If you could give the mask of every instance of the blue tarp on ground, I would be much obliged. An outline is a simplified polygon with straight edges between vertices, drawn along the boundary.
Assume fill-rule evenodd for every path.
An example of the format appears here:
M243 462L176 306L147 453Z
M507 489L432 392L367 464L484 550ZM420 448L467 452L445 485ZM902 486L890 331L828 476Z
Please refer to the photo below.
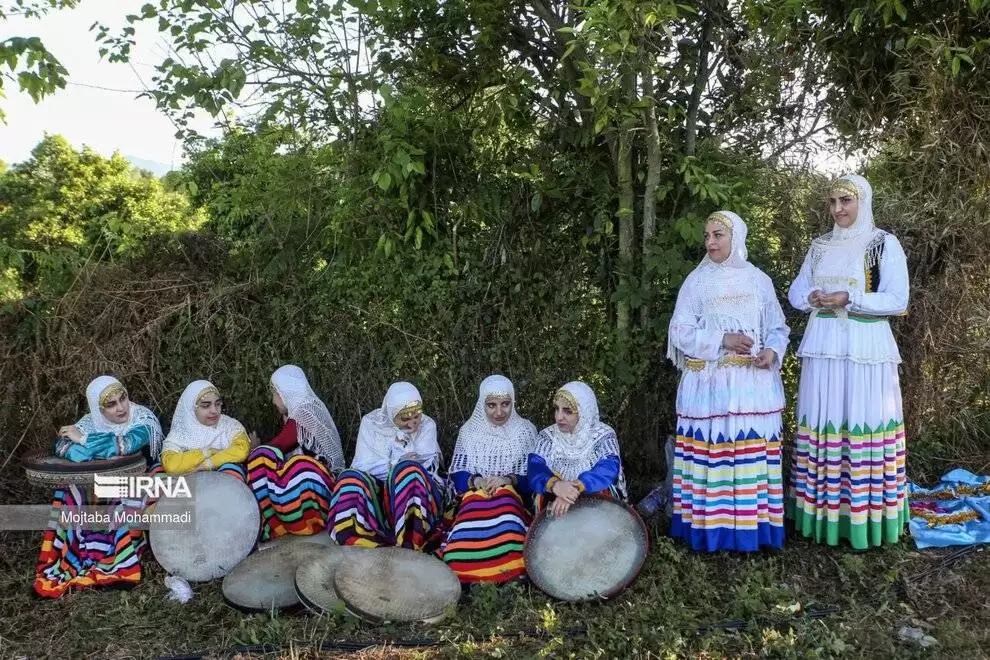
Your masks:
M911 508L910 531L919 549L985 543L990 543L990 476L978 476L964 469L954 469L944 475L939 483L931 488L923 488L913 483L909 484L909 499Z

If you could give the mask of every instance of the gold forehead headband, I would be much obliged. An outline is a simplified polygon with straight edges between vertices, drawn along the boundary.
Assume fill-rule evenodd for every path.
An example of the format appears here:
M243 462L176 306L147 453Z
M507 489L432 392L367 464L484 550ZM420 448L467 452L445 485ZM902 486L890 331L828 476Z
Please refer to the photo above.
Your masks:
M837 179L832 185L829 193L843 196L847 195L859 198L860 192L857 186L850 181L843 179Z
M102 407L107 407L109 401L120 394L126 394L126 390L122 384L118 383L112 383L103 390L99 397L99 405Z
M196 405L198 405L202 402L205 397L211 394L214 394L219 397L220 394L217 388L213 386L210 386L203 389L198 395L196 399Z
M511 401L512 397L510 392L506 391L497 391L488 393L485 398L486 403L503 399L508 399Z
M396 414L396 416L399 416L407 414L414 414L422 412L423 407L422 402L417 400L412 402L408 403L399 410Z
M575 397L570 392L562 388L556 392L554 399L561 401L572 408L574 412L580 414L579 405Z
M719 212L716 212L709 215L705 222L713 222L722 225L726 229L731 232L733 228L731 219Z

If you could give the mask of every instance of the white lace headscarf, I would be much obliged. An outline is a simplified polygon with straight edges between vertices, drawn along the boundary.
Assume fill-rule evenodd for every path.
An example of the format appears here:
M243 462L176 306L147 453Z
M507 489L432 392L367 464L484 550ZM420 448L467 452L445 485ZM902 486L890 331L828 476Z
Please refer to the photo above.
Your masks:
M722 210L712 214L707 221L721 224L731 231L730 255L723 261L717 264L707 254L682 285L671 321L668 336L667 356L679 369L684 370L686 355L671 342L671 334L678 324L686 322L704 329L716 329L726 332L737 332L745 334L754 340L753 355L761 350L764 302L760 296L759 271L748 260L746 241L748 229L741 217L734 213Z
M152 458L157 460L162 450L163 432L159 421L153 412L147 408L132 401L129 402L129 416L127 421L118 424L110 421L103 415L101 403L105 397L116 395L118 391L126 393L126 389L118 379L104 375L92 380L87 387L86 391L89 413L81 418L75 425L83 434L105 433L109 432L118 435L124 435L135 426L146 425L151 431L151 437L149 441L149 448Z
M461 428L455 445L449 473L465 471L485 477L515 475L525 475L528 456L535 448L536 428L530 421L523 418L516 412L514 387L509 379L500 375L492 375L481 381L477 402L471 417ZM490 422L486 413L486 402L489 397L508 397L511 401L511 414L503 425L497 426Z
M358 435L354 463L359 464L364 463L369 455L374 455L392 467L405 450L423 444L425 449L436 452L423 463L425 469L435 474L440 460L440 450L436 440L437 430L434 420L423 412L418 430L412 434L407 433L396 426L394 419L401 411L416 406L422 409L422 398L417 388L409 382L396 382L389 387L380 408L367 414L362 418Z
M198 380L189 384L182 393L174 413L170 430L164 441L163 451L182 451L211 449L220 450L227 449L235 436L239 433L246 433L242 424L236 420L223 414L215 426L204 425L196 418L196 406L201 397L208 393L219 393L218 389L210 382L205 380Z
M581 381L572 381L560 388L555 397L569 398L577 407L578 421L573 432L565 433L555 424L548 427L541 432L537 440L536 454L542 456L552 471L563 480L574 480L582 473L591 469L601 460L611 455L621 458L616 434L613 428L600 421L597 399L592 389ZM621 467L616 487L623 499L626 493L624 473Z
M836 180L831 187L832 191L840 191L855 195L858 199L858 210L856 219L850 227L844 229L835 223L832 231L813 240L810 251L811 276L813 281L823 276L817 272L826 255L830 255L829 261L833 262L838 258L845 262L854 260L856 269L869 268L876 266L880 259L880 252L886 233L875 226L872 205L872 187L864 177L848 173ZM842 287L830 286L823 282L818 282L831 291L838 290ZM835 255L840 250L843 256Z
M331 470L342 470L345 464L340 435L327 406L320 400L312 389L305 374L301 368L295 365L285 365L278 368L271 377L271 383L282 399L287 409L288 417L297 423L297 438L299 445L330 466Z

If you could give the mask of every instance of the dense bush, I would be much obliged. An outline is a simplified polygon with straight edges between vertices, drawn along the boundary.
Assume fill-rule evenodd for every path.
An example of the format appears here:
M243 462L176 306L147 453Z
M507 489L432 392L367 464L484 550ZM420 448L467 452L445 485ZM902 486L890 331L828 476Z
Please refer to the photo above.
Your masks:
M801 3L662 3L649 12L622 1L567 8L538 2L501 9L478 2L394 4L379 10L297 3L291 12L261 1L251 16L215 3L171 1L143 7L130 21L157 20L176 52L159 66L153 95L181 126L194 106L218 113L237 104L247 86L267 93L258 115L210 142L190 136L187 166L159 182L130 169L118 156L107 160L49 137L30 160L0 174L0 294L7 302L0 317L1 459L50 441L55 427L82 414L84 384L97 373L115 373L168 422L177 396L189 379L211 377L227 395L232 414L268 434L276 424L266 396L266 377L282 362L300 363L329 402L350 450L360 415L379 405L389 381L408 378L420 386L448 449L484 375L500 371L515 380L523 414L546 426L553 389L582 377L597 389L604 418L618 430L635 491L648 487L662 472L659 446L672 427L676 374L665 359L666 327L679 284L701 256L701 221L718 207L737 211L750 223L750 259L772 276L782 300L812 237L830 228L822 201L828 179L807 166L817 136L830 126L842 149L868 151L878 224L897 233L908 252L913 294L909 317L894 322L900 344L912 477L931 478L949 464L968 460L979 469L990 431L986 250L988 74L982 33L990 3L982 0L946 9L929 2L920 15L883 0L806 7ZM337 42L361 13L363 64ZM197 53L218 40L231 44L233 55L212 69ZM947 36L929 24L930 12L959 17L960 31ZM116 58L128 58L130 34L100 36ZM792 404L799 366L792 354L784 364L785 385ZM788 310L796 349L805 320ZM264 29L267 45L245 36ZM866 61L878 66L859 77Z

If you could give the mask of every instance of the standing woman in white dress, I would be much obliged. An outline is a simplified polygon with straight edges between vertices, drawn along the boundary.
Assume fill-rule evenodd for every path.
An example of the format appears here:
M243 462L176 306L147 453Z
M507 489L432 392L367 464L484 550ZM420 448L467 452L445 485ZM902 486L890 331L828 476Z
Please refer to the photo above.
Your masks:
M746 224L737 214L721 210L708 218L705 227L706 257L686 279L679 292L668 335L668 357L682 372L676 400L677 426L673 472L671 536L685 540L692 549L705 552L728 551L756 552L762 548L780 548L784 542L784 493L781 463L782 410L786 404L779 370L788 342L789 331L771 279L748 261Z
M909 517L906 486L904 418L898 372L901 359L888 319L907 311L909 284L905 253L895 236L874 226L871 185L860 175L845 175L836 181L829 192L829 210L835 224L833 231L814 240L797 277L789 289L790 305L811 315L798 352L802 362L797 411L798 426L792 476L793 514L798 532L817 541L836 546L844 537L855 550L897 542Z

